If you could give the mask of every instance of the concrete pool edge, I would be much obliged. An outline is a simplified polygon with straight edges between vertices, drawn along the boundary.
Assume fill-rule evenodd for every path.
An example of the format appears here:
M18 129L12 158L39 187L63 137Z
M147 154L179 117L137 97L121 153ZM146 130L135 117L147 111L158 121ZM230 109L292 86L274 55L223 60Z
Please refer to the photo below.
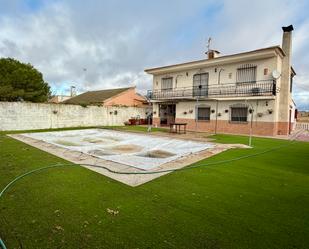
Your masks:
M70 150L39 140L24 136L21 134L12 134L8 136L25 143L31 146L76 164L92 164L100 166L104 166L114 171L139 172L145 172L145 170L141 170L130 166L99 158L80 152ZM213 143L215 147L186 156L164 164L151 171L157 171L169 169L179 169L204 159L215 155L232 148L248 148L247 146L235 144L217 144ZM82 166L84 167L108 177L133 187L141 185L171 172L158 173L156 174L145 174L141 175L135 174L126 175L113 173L101 168L95 168L87 166Z

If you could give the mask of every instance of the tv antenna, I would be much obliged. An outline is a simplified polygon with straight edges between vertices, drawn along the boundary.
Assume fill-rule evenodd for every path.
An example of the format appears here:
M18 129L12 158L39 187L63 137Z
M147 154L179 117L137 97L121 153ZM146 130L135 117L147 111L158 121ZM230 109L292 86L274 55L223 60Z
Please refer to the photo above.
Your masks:
M211 51L210 50L211 43L212 39L211 37L208 38L207 47L207 52Z

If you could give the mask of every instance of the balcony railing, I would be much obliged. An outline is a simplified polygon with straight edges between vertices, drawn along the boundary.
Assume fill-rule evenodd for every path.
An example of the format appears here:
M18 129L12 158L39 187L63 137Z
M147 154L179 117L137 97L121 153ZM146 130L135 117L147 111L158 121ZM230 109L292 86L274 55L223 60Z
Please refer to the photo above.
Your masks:
M153 100L170 99L181 99L212 98L235 97L265 96L271 96L276 95L277 89L275 80L266 80L264 81L247 82L239 83L234 83L215 85L205 86L201 85L196 87L189 87L168 89L152 90L154 91L149 90L147 94L149 98Z

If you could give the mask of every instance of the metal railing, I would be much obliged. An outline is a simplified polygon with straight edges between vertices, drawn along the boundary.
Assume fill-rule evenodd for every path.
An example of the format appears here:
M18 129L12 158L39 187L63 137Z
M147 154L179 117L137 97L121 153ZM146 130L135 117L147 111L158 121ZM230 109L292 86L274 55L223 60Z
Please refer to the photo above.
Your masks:
M296 125L296 129L301 129L309 131L309 123L307 122L297 122Z
M194 87L188 87L168 89L153 90L149 90L147 94L148 97L153 100L168 99L185 99L190 98L194 99L198 97L207 99L208 98L234 97L259 96L271 96L276 95L278 90L276 86L276 80L264 80L262 81L247 82L237 83L221 84L206 86L202 85Z

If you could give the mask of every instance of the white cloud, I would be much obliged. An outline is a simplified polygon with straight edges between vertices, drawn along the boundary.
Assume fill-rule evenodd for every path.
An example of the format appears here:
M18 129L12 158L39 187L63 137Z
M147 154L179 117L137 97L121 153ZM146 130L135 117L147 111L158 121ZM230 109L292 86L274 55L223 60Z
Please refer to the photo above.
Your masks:
M0 56L14 57L22 61L29 62L42 71L45 78L59 93L64 91L74 84L80 91L120 86L137 85L138 89L145 91L151 87L151 77L142 72L145 68L196 59L204 58L205 43L209 35L213 37L215 47L225 54L233 53L281 43L281 26L295 24L294 41L294 55L293 60L297 75L295 82L296 92L303 88L302 95L295 93L296 101L308 106L306 97L309 93L308 80L309 76L306 70L309 66L308 38L309 20L306 15L306 1L247 1L243 0L233 1L198 0L189 2L184 0L156 1L107 1L91 0L86 2L81 0L53 1L46 0L32 9L21 0L8 1L0 0Z

